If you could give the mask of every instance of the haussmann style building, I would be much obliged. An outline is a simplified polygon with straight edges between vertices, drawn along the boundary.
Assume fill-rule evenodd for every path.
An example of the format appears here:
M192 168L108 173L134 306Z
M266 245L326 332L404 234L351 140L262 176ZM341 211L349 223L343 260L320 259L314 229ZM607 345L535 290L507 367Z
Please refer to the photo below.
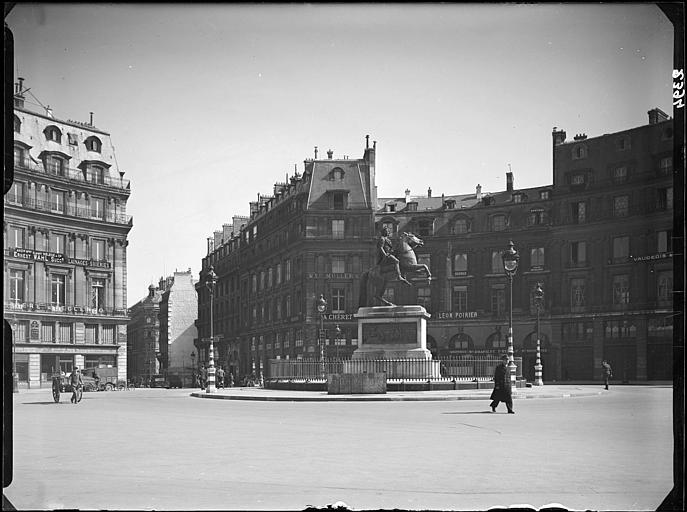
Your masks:
M21 78L14 94L14 181L4 200L4 317L13 329L13 355L20 387L50 386L53 373L61 371L68 373L74 368L117 367L120 380L127 376L127 236L132 227L132 218L125 211L131 188L117 165L110 135L94 125L92 113L88 123L57 118L49 108L36 110L28 106Z

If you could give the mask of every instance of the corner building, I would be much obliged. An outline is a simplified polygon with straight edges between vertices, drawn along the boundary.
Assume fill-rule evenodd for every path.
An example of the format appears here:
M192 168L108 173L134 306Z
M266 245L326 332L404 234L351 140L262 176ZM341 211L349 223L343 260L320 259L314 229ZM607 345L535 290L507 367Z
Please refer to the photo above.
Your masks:
M14 95L14 182L4 198L4 317L12 326L14 338L14 356L20 386L37 387L50 386L53 372L71 372L74 366L86 369L105 366L117 367L119 379L127 379L126 247L128 234L132 227L132 218L126 214L126 205L130 192L129 182L123 178L124 172L118 170L110 135L94 126L92 117L88 123L56 119L51 110L36 112L26 107L23 86L20 80Z
M423 195L379 199L375 216L377 232L385 225L394 233L411 230L425 240L425 246L417 250L418 260L430 266L434 280L416 279L412 290L395 286L388 292L393 302L418 301L432 314L427 330L427 342L435 357L469 357L504 353L507 347L509 291L501 256L512 239L521 258L513 283L514 356L523 358L523 377L532 382L536 355L536 310L533 291L540 282L546 295L540 315L540 337L544 380L588 380L601 378L601 359L610 361L616 378L627 381L672 380L673 250L673 123L663 111L651 109L647 125L593 138L581 134L566 142L566 132L554 128L552 135L553 184L517 190L512 173L506 173L506 190L485 194L477 184L474 194L434 197L431 190Z
M224 367L238 378L252 372L267 371L269 358L319 358L318 334L320 321L324 322L325 356L349 357L357 346L357 322L353 316L358 310L359 274L372 265L374 208L376 204L375 171L376 142L370 147L368 138L362 159L335 159L329 150L326 159L313 158L305 160L303 174L296 173L282 183L276 183L270 196L259 195L256 201L250 203L249 218L235 217L232 225L224 225L222 233L216 232L208 241L208 255L203 259L199 282L195 285L198 295L198 362L207 364L210 333L210 293L205 281L211 265L219 277L214 296L215 365ZM327 310L322 318L315 307L321 294L327 302Z

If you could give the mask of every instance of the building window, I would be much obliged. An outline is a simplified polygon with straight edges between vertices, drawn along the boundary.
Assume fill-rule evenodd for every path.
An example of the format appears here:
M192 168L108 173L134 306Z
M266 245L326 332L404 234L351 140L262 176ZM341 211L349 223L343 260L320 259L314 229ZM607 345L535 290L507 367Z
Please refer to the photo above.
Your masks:
M82 238L76 238L74 242L75 248L75 258L84 259L88 257L88 251L87 240Z
M657 252L662 253L668 252L672 252L672 230L666 230L657 232Z
M629 198L626 194L622 196L618 196L613 199L613 213L614 217L624 217L628 216L629 212Z
M7 194L7 198L10 203L19 205L23 205L24 199L24 183L15 181L13 182L11 187Z
M51 274L51 305L65 305L65 287L66 277L65 275Z
M8 234L8 241L9 247L14 248L25 248L25 232L24 228L10 226Z
M586 202L575 202L571 204L571 216L573 224L578 224L586 222Z
M666 271L664 272L659 272L657 280L658 288L658 301L667 301L672 300L673 280L673 275L672 271Z
M672 339L673 335L673 318L669 316L670 317L658 318L650 318L648 322L647 332L649 337L655 338L655 337Z
M575 145L572 151L572 159L574 160L583 159L587 157L588 155L588 149L586 145Z
M666 187L658 189L657 200L657 210L671 210L673 207L673 187Z
M91 247L91 259L98 261L102 261L106 260L105 245L105 240L92 240Z
M668 156L660 159L659 162L659 175L665 176L671 174L673 170L673 161L672 156Z
M96 184L104 184L104 177L105 171L103 167L96 165L91 165L88 169L89 181Z
M628 175L626 166L620 166L613 169L613 182L617 184L624 183L627 181Z
M520 193L516 193L512 195L513 204L514 203L521 203L522 201L522 194Z
M460 253L454 255L453 262L453 276L466 276L468 272L468 262L466 253Z
M407 205L406 210L412 212L417 211L418 202L408 202Z
M492 231L501 231L506 229L507 225L506 216L504 215L496 215L492 217Z
M453 289L452 304L453 302L453 310L459 312L466 312L468 307L468 291L467 286L454 286Z
M540 191L539 195L541 200L548 200L550 197L550 191L546 190L548 191Z
M251 284L252 292L255 293L257 292L257 274L253 273L251 277L251 281L252 285Z
M51 233L50 238L51 236L51 248L52 252L60 254L66 254L66 236L62 234Z
M51 202L50 200L51 211L56 212L63 213L65 210L65 194L63 191L55 190L54 189L50 191L50 196Z
M100 153L101 151L102 144L100 140L96 137L92 136L87 138L84 142L85 145L88 151L92 151Z
M585 174L581 173L576 173L578 174L574 174L571 178L571 185L577 186L584 185L586 182L586 178Z
M613 277L613 304L618 305L625 305L630 303L629 277L626 275L617 275Z
M48 156L46 160L47 166L47 172L54 174L58 176L64 176L65 174L64 169L65 171L65 162L62 158L55 156Z
M491 310L494 315L500 316L505 313L505 288L500 285L498 286L492 286L491 291L491 298L490 302L491 306Z
M507 339L503 335L499 327L497 327L497 331L493 333L488 337L487 342L487 346L492 349L501 349L507 347Z
M53 126L47 126L44 131L45 136L47 141L53 141L59 143L61 142L61 131L57 127Z
M333 194L333 209L337 210L341 210L345 208L345 195L347 195L343 192L336 192L334 193Z
M593 336L593 325L588 322L572 322L568 323L564 323L561 327L563 340L572 341L580 341L591 340Z
M281 284L282 276L282 265L281 263L277 263L275 270L275 285L277 285L277 286Z
M115 337L114 335L115 331L115 327L111 325L102 326L102 340L101 340L103 344L108 344L112 345L115 344Z
M627 338L636 338L637 330L635 325L625 320L613 320L604 322L604 337L612 339Z
M96 312L104 308L105 292L105 279L95 278L91 282L91 306Z
M533 209L529 211L528 222L529 225L543 225L547 223L548 217L547 212L543 209Z
M99 344L98 329L98 324L85 324L85 343L90 344Z
M61 322L59 328L59 339L60 343L74 343L73 336L73 323L67 323Z
M418 236L429 236L433 235L433 227L434 221L429 219L423 219L418 221Z
M468 233L468 223L467 219L456 219L453 225L452 234L463 234Z
M530 249L530 269L540 269L544 267L545 263L545 251L544 247L539 247Z
M17 117L19 116L14 115L14 132L16 133L20 133L21 129L21 120Z
M92 218L103 220L104 218L104 199L97 198L91 197L90 200L90 213Z
M571 262L572 266L583 266L587 263L586 252L586 241L579 241L575 242L571 242Z
M628 236L623 236L619 237L613 237L613 258L614 262L622 262L626 261L629 257L630 253L630 240Z
M622 151L630 149L630 140L629 136L625 135L624 136L620 136L616 141L616 148L618 151Z
M292 260L288 259L285 262L285 281L287 282L291 280L291 261Z
M335 255L331 257L331 272L336 274L340 274L345 273L345 257L340 255Z
M331 296L332 300L332 313L345 313L345 290L342 288L333 288Z
M496 274L500 274L504 273L503 261L502 258L501 251L492 251L491 256L491 273Z
M14 146L14 163L15 167L29 167L29 160L26 155L26 151L22 148Z
M422 287L417 287L417 298L418 304L422 306L429 312L431 311L431 288L426 286Z
M55 322L41 322L41 342L48 342L53 343L56 341L55 334Z
M332 220L332 239L344 239L344 220Z
M581 308L585 306L585 292L586 284L584 279L577 278L571 280L571 306L574 308Z
M10 302L14 304L19 304L24 302L25 298L25 284L24 286L25 278L25 272L22 270L18 270L10 269L9 274L10 296Z
M386 221L388 222L382 222L382 229L387 229L389 235L394 235L395 233L395 226L393 222L392 222Z
M28 342L29 322L27 321L18 321L12 324L15 342ZM15 354L16 358L19 354Z

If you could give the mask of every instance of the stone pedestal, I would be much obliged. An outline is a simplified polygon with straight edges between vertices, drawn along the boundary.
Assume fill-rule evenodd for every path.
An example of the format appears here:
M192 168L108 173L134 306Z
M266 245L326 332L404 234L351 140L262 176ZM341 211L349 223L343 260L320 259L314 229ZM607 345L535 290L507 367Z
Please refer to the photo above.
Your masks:
M440 378L439 361L432 361L431 353L426 347L426 322L430 316L422 306L413 305L411 306L385 306L360 308L355 316L358 320L358 347L352 355L352 361L344 361L344 373L364 373L385 372L388 379L423 378Z

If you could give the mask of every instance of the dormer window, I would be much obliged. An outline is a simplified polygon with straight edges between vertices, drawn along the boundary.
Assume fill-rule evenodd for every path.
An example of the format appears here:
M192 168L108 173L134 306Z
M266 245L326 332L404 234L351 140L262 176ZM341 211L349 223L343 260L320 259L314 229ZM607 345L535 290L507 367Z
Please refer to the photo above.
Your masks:
M52 155L46 156L46 169L48 173L54 174L58 176L64 176L65 166L65 160L58 156Z
M14 115L14 132L16 133L20 133L21 127L21 120L17 117L19 116Z
M340 168L337 167L332 170L332 176L334 180L336 180L340 181L344 179L344 171Z
M418 202L409 202L407 205L407 210L410 211L417 211Z
M104 177L105 171L103 167L98 165L90 165L88 168L88 179L91 183L100 184L104 184Z
M88 151L92 151L100 153L101 151L102 144L100 140L96 137L92 136L87 138L84 142L85 145Z
M391 204L387 204L385 205L386 207L385 211L390 212L395 212L396 205L392 203Z
M516 203L521 203L523 199L523 194L521 193L514 193L512 196L513 202Z
M44 132L45 136L48 141L53 141L61 144L61 137L62 135L60 130L56 126L52 125L45 128Z
M448 200L446 200L444 204L447 209L455 209L456 201L452 199Z
M573 147L572 154L572 158L573 160L582 159L586 158L588 155L588 149L586 144L578 144Z
M550 199L550 191L546 190L547 191L540 191L539 196L541 200L546 200Z
M331 193L331 205L332 209L337 210L342 210L346 208L347 204L347 199L348 193L344 191L336 191Z

